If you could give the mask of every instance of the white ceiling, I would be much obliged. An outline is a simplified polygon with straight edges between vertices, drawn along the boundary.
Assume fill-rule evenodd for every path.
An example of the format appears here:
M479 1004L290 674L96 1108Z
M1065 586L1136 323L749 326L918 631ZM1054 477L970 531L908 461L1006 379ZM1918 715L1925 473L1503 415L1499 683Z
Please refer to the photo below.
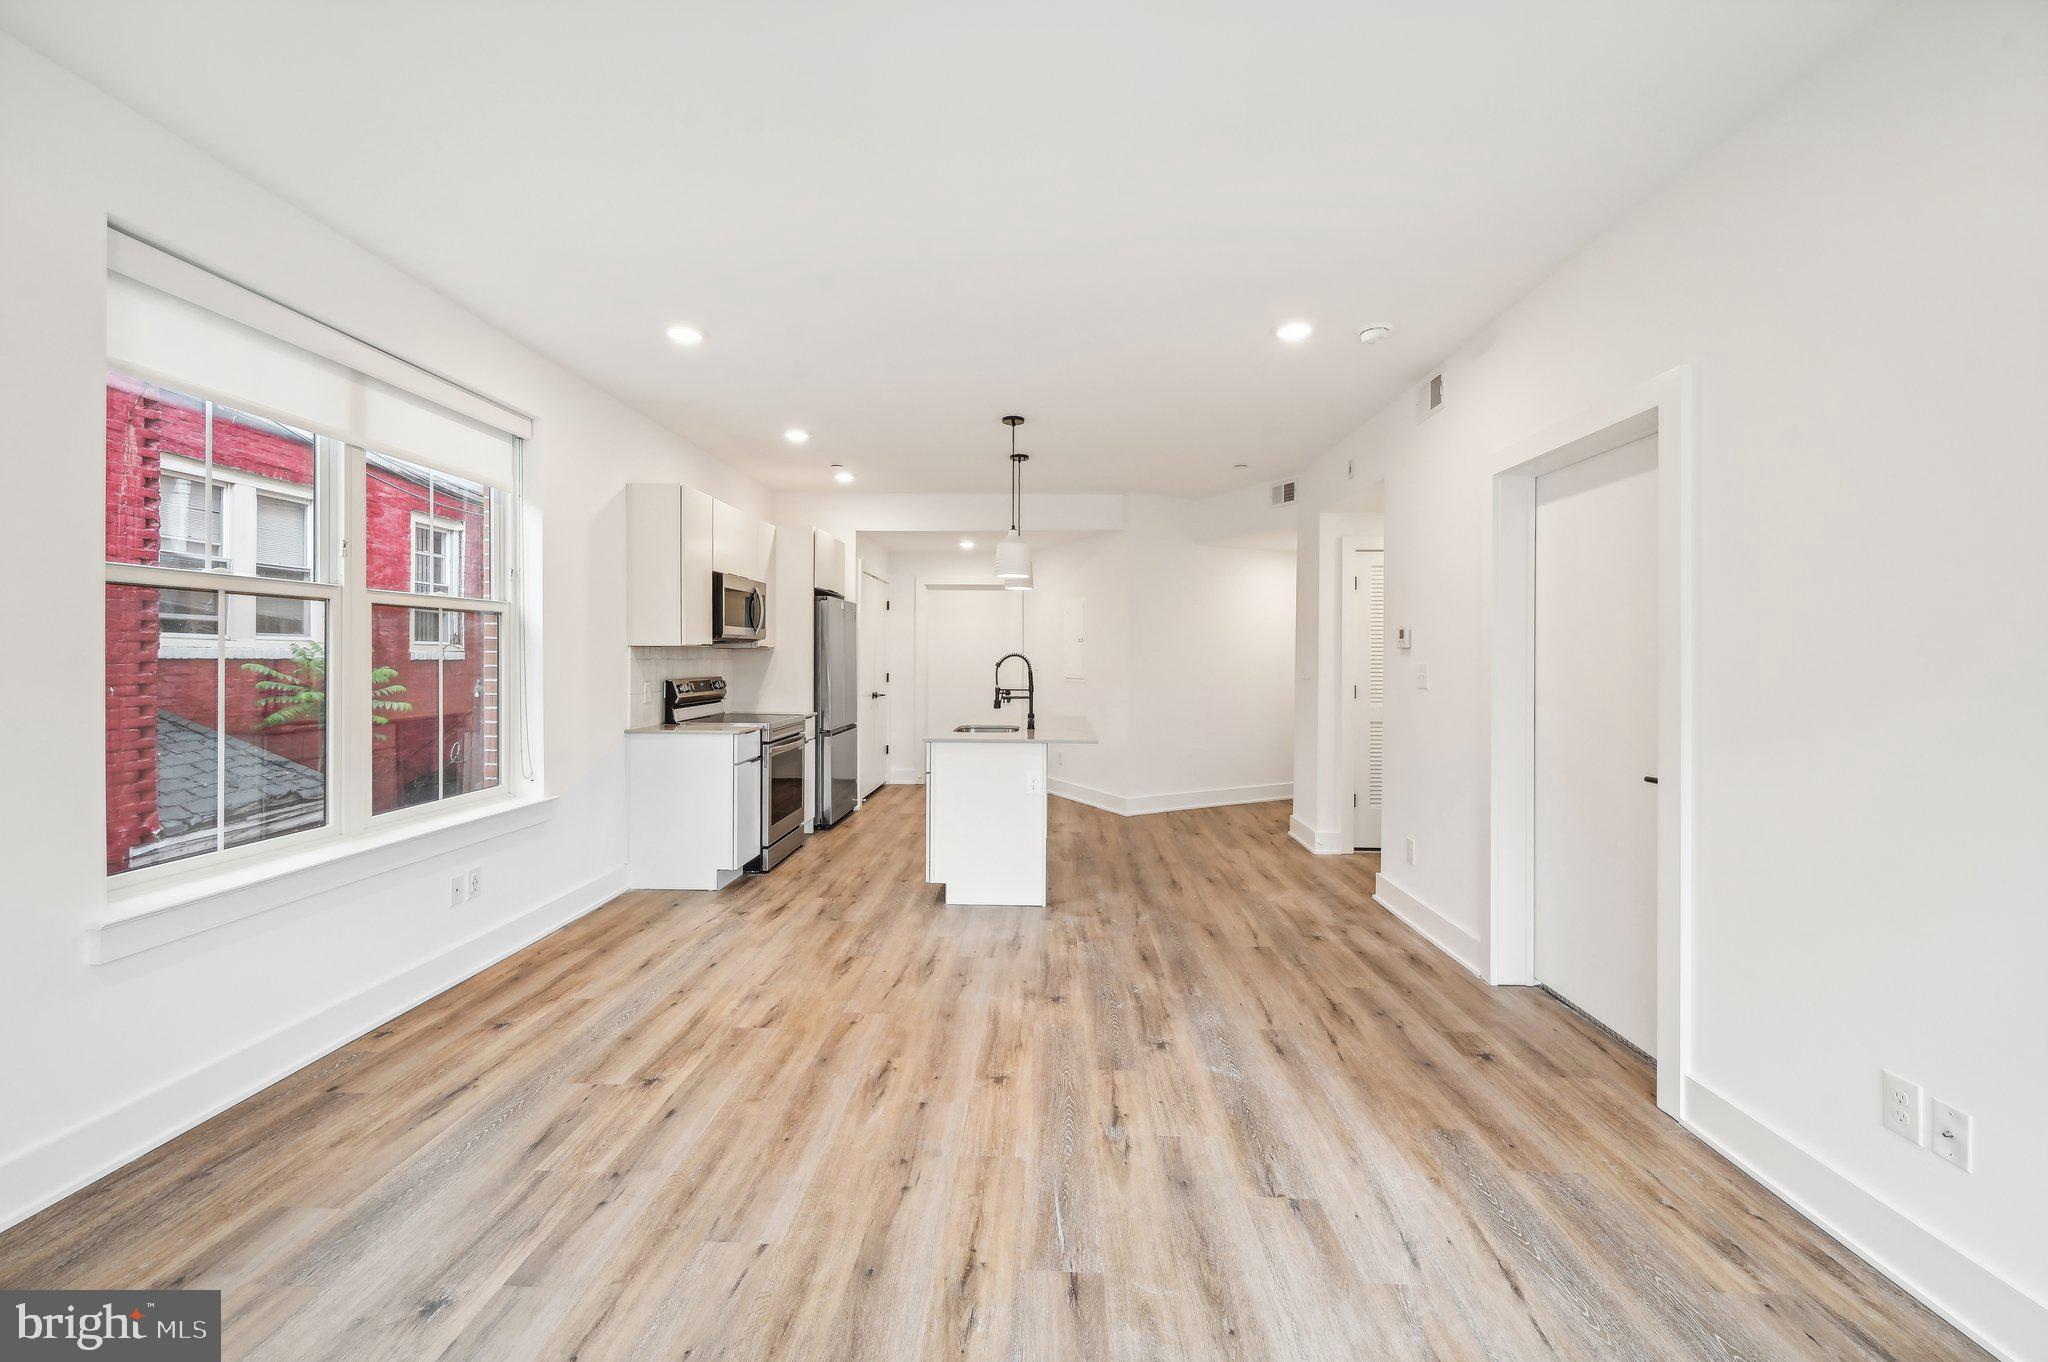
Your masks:
M1031 490L1209 491L1298 470L1852 30L1876 0L1183 0L709 5L658 0L363 0L327 5L255 0L0 0L0 26L680 433L780 488L827 488L830 462L856 468L864 491L1002 489L1003 412L1024 413ZM1318 328L1304 347L1281 346L1273 326L1299 316ZM686 352L661 335L678 320L701 326L709 341ZM1396 327L1393 341L1367 349L1354 334L1375 321ZM800 450L780 438L795 423L815 436Z

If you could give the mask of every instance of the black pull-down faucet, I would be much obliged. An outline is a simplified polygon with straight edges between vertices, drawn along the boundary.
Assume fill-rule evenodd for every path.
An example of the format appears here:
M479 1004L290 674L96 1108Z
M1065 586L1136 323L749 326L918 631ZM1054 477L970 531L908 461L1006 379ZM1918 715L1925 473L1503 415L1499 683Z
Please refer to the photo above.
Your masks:
M995 697L994 708L999 708L1004 704L1021 696L1027 702L1027 716L1026 733L1035 732L1035 675L1029 658L1020 652L1013 652L999 659L995 665ZM1001 684L1001 666L1012 657L1023 660L1027 673L1027 683L1025 689L1004 688Z

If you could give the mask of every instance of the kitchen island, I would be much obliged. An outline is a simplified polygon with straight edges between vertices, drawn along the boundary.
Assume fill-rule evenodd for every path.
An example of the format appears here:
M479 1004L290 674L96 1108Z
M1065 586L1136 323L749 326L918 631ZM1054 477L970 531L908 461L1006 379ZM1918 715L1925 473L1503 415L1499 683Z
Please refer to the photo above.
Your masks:
M927 883L944 884L947 905L1045 906L1047 899L1047 754L1050 744L1094 745L1098 740L1089 722L1080 718L1050 717L1032 727L1007 719L981 721L970 719L941 726L927 737L926 790Z

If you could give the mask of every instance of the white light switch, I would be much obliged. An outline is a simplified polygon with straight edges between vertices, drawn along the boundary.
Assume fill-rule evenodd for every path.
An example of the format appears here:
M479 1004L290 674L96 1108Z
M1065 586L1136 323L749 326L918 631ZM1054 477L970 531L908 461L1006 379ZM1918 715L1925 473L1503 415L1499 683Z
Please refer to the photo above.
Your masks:
M1930 1148L1939 1156L1964 1172L1971 1170L1971 1120L1969 1116L1935 1098L1932 1103Z

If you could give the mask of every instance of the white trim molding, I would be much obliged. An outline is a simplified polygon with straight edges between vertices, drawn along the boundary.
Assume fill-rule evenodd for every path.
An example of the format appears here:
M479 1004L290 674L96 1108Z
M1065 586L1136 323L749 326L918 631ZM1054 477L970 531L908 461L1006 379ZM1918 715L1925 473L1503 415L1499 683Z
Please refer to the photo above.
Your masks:
M1996 1357L2015 1362L2048 1358L2048 1306L1985 1264L1971 1258L1884 1201L1882 1197L1696 1078L1683 1078L1684 1125L1709 1146Z
M1494 458L1490 610L1492 644L1490 898L1483 977L1495 985L1538 983L1535 967L1535 506L1537 477L1652 434L1657 447L1658 559L1657 1028L1657 1107L1679 1118L1682 1079L1689 1069L1690 1023L1686 961L1692 898L1693 712L1698 663L1694 624L1699 548L1697 480L1698 378L1695 369L1679 366L1511 446Z
M1461 926L1402 887L1385 874L1376 875L1373 901L1410 927L1484 982L1486 953L1477 934Z
M237 1050L134 1097L0 1162L0 1230L16 1224L295 1072L600 907L626 890L626 869L620 865L424 961L408 966L354 995L287 1024Z
M1156 813L1238 805L1291 799L1293 783L1287 782L1160 794L1123 796L1062 780L1048 779L1047 787L1049 794L1123 816L1136 816Z
M1356 849L1343 844L1345 839L1340 832L1316 830L1298 816L1291 816L1289 822L1289 837L1316 855L1336 855L1353 854Z

